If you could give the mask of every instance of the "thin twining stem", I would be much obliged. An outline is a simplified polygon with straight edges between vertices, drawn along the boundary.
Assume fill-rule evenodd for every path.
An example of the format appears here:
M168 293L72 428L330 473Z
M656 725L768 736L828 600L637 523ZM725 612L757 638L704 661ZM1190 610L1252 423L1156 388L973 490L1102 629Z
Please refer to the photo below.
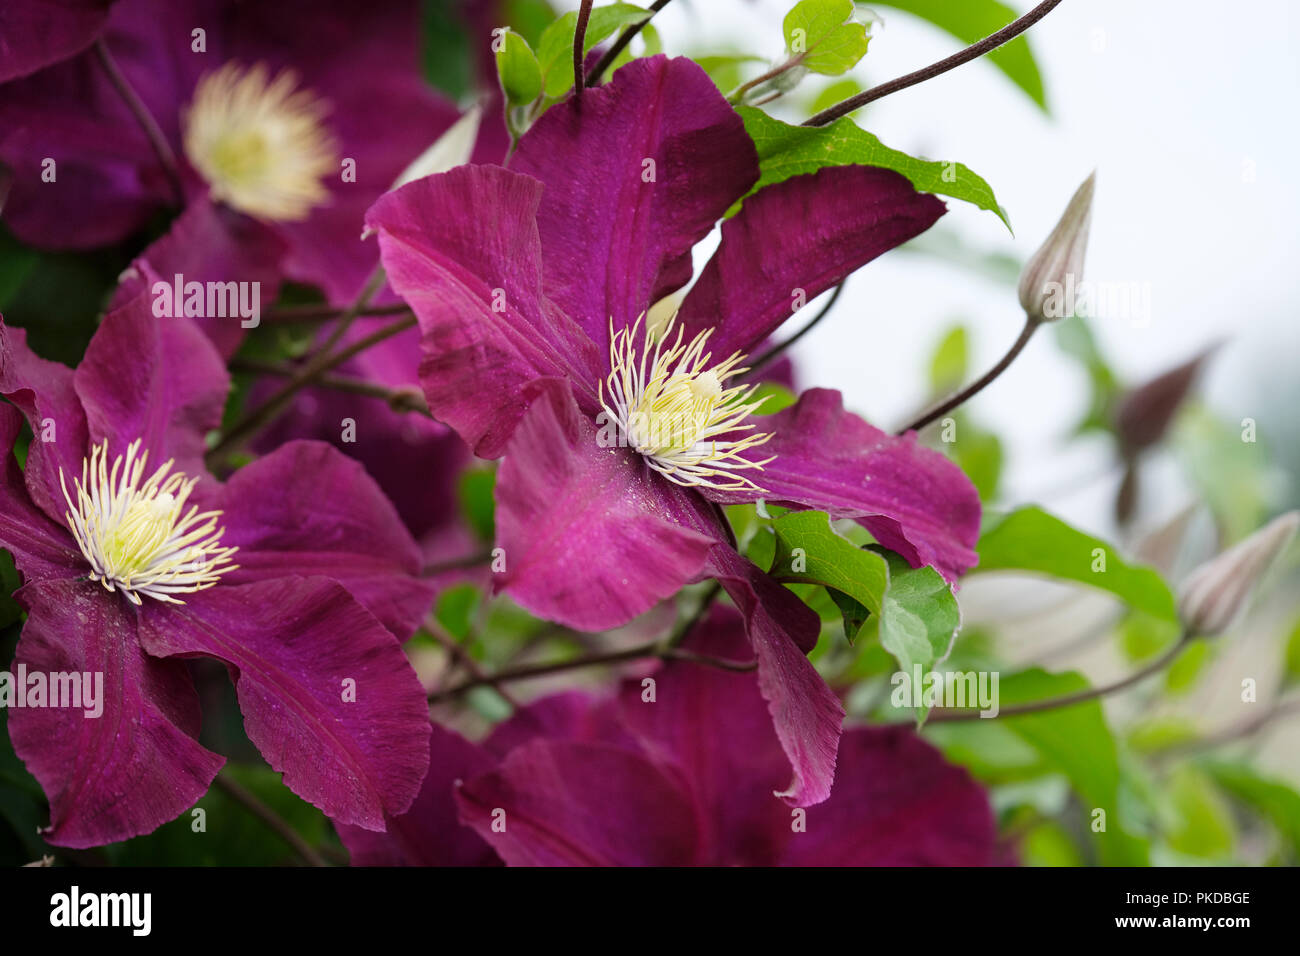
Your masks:
M1005 355L981 378L899 430L897 434L901 435L911 431L917 431L934 421L944 416L965 403L998 378L1024 349L1041 323L1038 319L1028 317L1020 335Z
M1067 707L1093 700L1121 691L1163 670L1178 657L1192 640L1185 632L1173 645L1147 665L1121 679L1109 684L1088 688L1068 695L1001 708L994 718L982 718L978 709L932 711L927 719L927 723L964 721L984 719L996 719L1040 713Z
M671 0L657 0L649 8L649 15L645 19L626 28L586 75L583 85L590 87L597 84L605 72L629 44L649 23L654 14L663 9ZM575 76L579 75L576 68Z
M819 312L802 328L795 334L788 339L775 345L751 363L748 375L751 377L795 344L827 316L838 300L844 288L844 282L840 282L834 289L830 297Z
M317 355L301 368L288 382L261 405L249 412L236 423L208 453L207 459L210 466L219 463L225 456L241 447L249 438L271 421L286 408L291 398L301 389L316 382L321 375L375 345L416 325L415 316L405 316L354 342L344 349L331 355Z
M720 592L720 587L715 583L702 598L695 612L676 627L667 637L622 649L597 653L567 660L519 666L488 674L474 676L454 686L432 693L428 699L430 704L440 702L477 687L529 679L574 670L641 659L658 658L666 660L681 660L733 671L745 671L755 669L757 661L734 661L715 658L680 649L679 645L705 615Z
M109 80L141 128L160 162L172 188L177 205L184 205L184 192L178 162L164 133L154 117L116 64L102 38L96 40L94 47L95 53Z
M322 322L340 319L349 311L350 307L342 308L325 304L305 304L299 305L278 306L264 314L263 319L272 322ZM394 303L386 305L367 305L356 314L361 317L375 317L410 314L412 309L404 303Z
M1156 751L1154 755L1159 758L1189 754L1211 749L1252 736L1277 720L1293 714L1300 713L1300 697L1283 702L1279 701L1259 716L1237 725L1203 737L1174 744Z
M895 92L921 83L979 57L1019 36L1053 10L1062 0L1045 0L1027 13L998 31L959 52L926 67L859 93L818 113L804 122L803 126L824 126L869 103Z
M594 0L581 0L580 8L578 12L572 53L573 59L574 88L573 93L575 103L580 105L582 94L586 84L583 71L584 49L586 34Z
M322 374L315 383L318 387L385 400L394 411L415 413L432 418L423 394L416 387L395 388L355 377L329 374ZM299 371L290 365L254 358L236 357L229 362L230 371L267 375L282 378L293 378Z
M253 794L224 773L219 773L214 780L216 787L260 820L286 843L307 866L324 867L329 865L323 857L285 820Z

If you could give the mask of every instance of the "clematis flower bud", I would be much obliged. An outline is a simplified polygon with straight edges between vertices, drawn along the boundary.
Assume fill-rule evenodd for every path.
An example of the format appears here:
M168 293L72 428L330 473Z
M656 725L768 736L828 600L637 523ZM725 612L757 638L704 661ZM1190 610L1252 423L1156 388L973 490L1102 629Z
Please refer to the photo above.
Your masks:
M1241 613L1254 587L1292 538L1300 524L1300 511L1291 511L1279 517L1241 542L1197 568L1188 578L1182 590L1179 605L1179 616L1190 635L1211 636L1224 632Z
M1053 231L1023 269L1018 289L1020 301L1031 321L1052 321L1067 317L1073 310L1065 306L1066 300L1073 300L1073 290L1082 273L1089 231L1095 176L1093 172L1079 187Z

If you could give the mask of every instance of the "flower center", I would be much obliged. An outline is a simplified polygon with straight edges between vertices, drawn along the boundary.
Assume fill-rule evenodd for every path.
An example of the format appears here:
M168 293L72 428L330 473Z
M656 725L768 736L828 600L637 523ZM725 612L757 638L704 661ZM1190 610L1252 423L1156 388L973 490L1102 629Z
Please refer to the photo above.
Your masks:
M704 351L713 329L702 332L683 345L684 330L679 325L673 338L674 315L657 335L647 326L640 336L641 319L614 334L611 322L611 373L599 389L602 407L619 430L621 440L641 454L650 466L678 484L764 493L748 476L736 472L762 469L772 458L756 461L745 458L743 453L770 440L771 433L745 434L756 427L742 422L767 400L751 401L758 385L727 387L727 381L748 371L740 365L744 357L739 351L720 364L711 365L712 355Z
M91 569L90 579L100 581L108 591L120 590L138 606L143 594L169 603L184 603L172 594L195 592L215 585L221 574L238 567L229 563L237 548L220 546L224 529L217 526L221 511L200 512L193 504L182 516L187 499L198 480L178 472L168 475L173 461L166 462L142 482L149 454L137 455L141 441L135 440L109 467L107 439L84 460L81 479L74 478L74 495L70 495L60 468L61 487L70 510L64 517Z
M185 154L209 184L213 196L250 215L270 220L289 221L306 219L312 208L327 203L330 194L320 180L337 168L337 146L322 122L329 105L308 89L297 89L298 77L288 69L269 79L267 67L260 63L246 70L233 61L199 79L193 100L183 118Z

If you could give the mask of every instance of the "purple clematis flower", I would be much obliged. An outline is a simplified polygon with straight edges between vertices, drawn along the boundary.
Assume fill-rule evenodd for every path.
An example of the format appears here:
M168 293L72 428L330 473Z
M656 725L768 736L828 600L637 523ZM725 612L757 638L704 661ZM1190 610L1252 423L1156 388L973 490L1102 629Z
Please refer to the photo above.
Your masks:
M818 807L792 809L771 798L772 790L786 779L788 767L754 676L675 660L653 672L652 682L628 679L613 699L573 693L542 699L500 725L479 748L450 731L434 727L431 773L410 812L391 821L384 834L339 827L355 865L481 865L494 862L492 851L509 865L992 865L1002 862L987 794L964 770L947 763L935 749L904 727L856 727L844 732L834 794ZM690 650L726 659L746 654L743 621L731 609L717 608L686 643Z
M472 165L420 180L382 197L368 213L392 287L415 309L423 335L422 382L431 410L484 458L504 457L497 483L497 535L507 566L496 582L533 613L588 631L619 626L697 579L716 577L743 612L759 663L759 681L795 776L784 798L808 806L829 796L843 708L806 658L818 635L819 620L802 602L733 550L718 504L761 500L853 518L914 565L932 564L951 580L972 564L979 520L978 495L959 469L909 436L894 439L844 410L838 392L813 388L785 412L760 418L742 378L743 359L791 315L792 297L815 297L865 263L930 226L945 208L891 171L848 165L799 176L757 192L722 229L721 244L684 300L674 326L652 330L642 318L652 305L691 279L691 248L759 178L755 149L741 121L700 68L688 60L658 56L632 62L580 101L553 107L522 139L508 169Z
M14 709L7 723L14 747L51 800L50 843L78 848L145 834L178 815L204 794L224 760L200 746L198 701L183 659L206 656L228 664L250 738L290 788L331 815L371 829L411 804L428 766L426 697L400 646L429 607L431 587L419 578L419 551L392 507L359 465L321 442L293 442L241 469L221 485L202 468L206 433L219 424L230 380L211 342L187 319L157 320L143 297L107 315L76 371L33 355L21 331L0 325L0 395L0 447L8 463L0 474L0 545L11 551L24 582L15 597L28 612L13 665L30 673L99 673L103 680L102 714L96 718L64 705ZM24 474L10 455L25 416L33 432Z
M210 0L184 4L157 0L121 0L113 6L99 37L120 74L137 93L176 159L183 197L94 50L0 87L0 158L13 172L4 220L21 240L43 248L87 248L123 239L182 198L186 209L172 230L204 244L189 263L193 280L264 280L262 270L321 287L332 302L353 299L376 264L360 240L364 210L456 119L457 111L422 82L418 56L418 0L389 0L362 10L343 0L293 0L271 4ZM77 22L58 33L72 49L88 45L91 16L72 17L77 4L64 4L66 18ZM178 238L165 237L143 256L169 281ZM0 76L31 72L0 45Z

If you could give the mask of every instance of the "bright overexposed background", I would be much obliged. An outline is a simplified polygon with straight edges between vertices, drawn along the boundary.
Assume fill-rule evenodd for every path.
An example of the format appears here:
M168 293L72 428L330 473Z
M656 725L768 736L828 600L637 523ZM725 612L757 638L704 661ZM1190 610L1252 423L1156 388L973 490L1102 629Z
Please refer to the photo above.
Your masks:
M1012 220L1014 238L992 214L954 200L940 226L976 249L1028 257L1051 228L1078 183L1095 168L1098 178L1086 279L1150 284L1151 320L1098 316L1093 325L1103 348L1125 380L1138 383L1217 341L1224 342L1202 383L1202 392L1227 419L1256 418L1262 441L1285 458L1300 442L1296 364L1300 349L1296 302L1300 287L1300 188L1295 165L1300 143L1293 105L1300 96L1300 6L1285 0L1257 0L1231 5L1203 0L1066 0L1028 34L1045 82L1051 115L1046 115L990 63L976 62L872 104L854 117L889 146L933 158L960 161L987 179ZM937 338L957 319L970 326L975 367L990 365L1014 339L1022 321L1013 288L923 255L892 254L868 266L853 279L831 319L794 349L804 383L840 388L850 406L884 427L902 423L926 399L926 363ZM1067 428L1081 417L1088 394L1083 374L1044 334L1003 378L972 404L972 411L1006 441L1008 501L1036 498L1045 490L1076 486L1052 506L1069 517L1106 533L1118 474L1079 487L1071 478L1096 471L1100 448L1060 449ZM739 49L777 58L782 54L781 20L791 0L676 0L655 18L667 52L697 54ZM881 6L868 54L853 72L867 86L908 72L960 49L958 41L922 20ZM1171 500L1146 503L1156 513L1171 512L1186 502L1182 488L1157 482L1153 492Z

